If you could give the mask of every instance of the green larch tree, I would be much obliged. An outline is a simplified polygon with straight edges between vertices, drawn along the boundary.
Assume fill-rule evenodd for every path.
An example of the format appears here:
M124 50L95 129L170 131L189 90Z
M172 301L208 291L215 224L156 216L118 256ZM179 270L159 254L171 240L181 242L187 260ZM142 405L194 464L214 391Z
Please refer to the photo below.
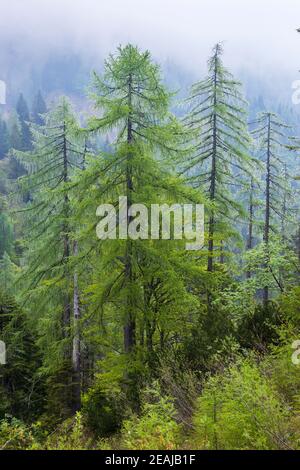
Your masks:
M63 404L77 410L80 384L78 380L78 371L73 371L77 381L72 380L72 336L73 320L76 315L71 315L74 308L72 293L74 278L73 247L75 228L75 223L72 217L72 195L69 187L72 175L81 166L84 155L84 145L77 136L78 124L68 101L64 97L57 105L45 115L45 126L32 125L31 131L34 137L33 150L29 152L14 152L15 157L25 166L28 174L18 181L24 191L30 191L32 201L24 209L26 230L30 248L26 257L27 265L23 276L26 284L26 296L37 309L41 326L41 335L44 342L45 362L51 372L60 369L62 362L67 370ZM50 330L50 334L47 333L47 326Z
M263 267L266 272L270 271L281 291L283 290L283 286L279 277L272 268L270 260L270 245L272 234L282 234L282 222L287 223L288 201L288 196L291 196L291 190L287 177L286 154L289 147L289 138L287 132L289 128L276 114L269 112L264 112L258 115L256 122L257 128L252 131L253 136L257 139L257 145L259 150L260 158L264 165L264 209L263 232L263 240L265 256ZM266 308L269 300L269 285L263 287L263 303Z
M121 346L117 340L116 331L124 330L121 350L128 361L125 372L130 369L129 363L147 351L149 357L161 347L166 347L177 329L176 335L185 334L182 326L187 318L179 313L183 304L196 304L197 300L188 292L184 273L188 268L188 257L183 248L183 240L149 240L149 230L138 225L139 214L132 214L128 208L134 203L141 203L150 209L150 205L177 202L203 200L196 192L182 184L174 172L174 161L187 152L183 145L185 133L182 127L169 111L171 96L162 84L159 69L151 60L149 52L141 52L133 45L119 48L117 55L110 56L106 62L102 78L95 74L93 99L99 114L88 121L88 132L103 135L108 132L112 137L109 148L87 162L87 167L77 184L80 201L78 209L86 227L79 236L78 243L88 245L87 236L90 240L89 262L94 265L89 283L91 292L90 305L93 309L102 311L102 327L118 352ZM126 226L136 222L139 235L136 240L124 238L113 240L96 240L95 229L98 221L95 217L97 206L106 202L116 206L117 231L120 231L118 200L120 196L127 196Z
M240 90L241 85L223 65L222 60L222 46L218 44L214 47L212 56L208 62L208 75L205 79L195 83L192 87L189 99L190 111L185 119L186 125L195 132L195 138L194 152L184 168L187 173L189 182L196 188L203 188L211 203L208 222L208 255L207 270L212 273L214 266L214 251L218 239L219 247L224 241L228 225L232 220L245 215L241 206L233 195L232 190L236 184L242 184L242 177L251 174L251 166L252 162L249 152L250 139L248 134L246 120L245 102Z

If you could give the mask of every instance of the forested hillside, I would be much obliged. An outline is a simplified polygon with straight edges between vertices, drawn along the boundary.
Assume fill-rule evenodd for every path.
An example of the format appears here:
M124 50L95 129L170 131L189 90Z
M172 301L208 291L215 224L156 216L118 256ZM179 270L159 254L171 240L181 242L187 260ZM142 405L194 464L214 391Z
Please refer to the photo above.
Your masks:
M36 91L32 104L21 93L14 109L3 110L0 118L0 340L6 344L6 364L0 364L0 449L282 449L300 449L300 376L298 353L300 342L300 207L299 202L300 148L297 115L280 101L269 107L269 97L256 96L252 103L245 100L243 86L225 66L222 44L214 45L204 71L188 91L184 87L176 92L165 83L172 83L171 66L167 78L150 53L130 44L117 48L93 74L87 95L81 90L80 110L64 95L55 100L45 87ZM121 236L122 216L118 201L125 196L129 205L142 204L148 209L154 204L173 206L170 227L175 227L177 205L205 205L204 247L186 250L188 235L164 237L162 218L158 218L157 236L150 238L150 226L143 230L137 214L126 210L126 226L135 226L134 237ZM99 205L114 205L116 228L103 220L108 210L98 211ZM101 218L107 237L98 237ZM120 236L109 237L112 229Z

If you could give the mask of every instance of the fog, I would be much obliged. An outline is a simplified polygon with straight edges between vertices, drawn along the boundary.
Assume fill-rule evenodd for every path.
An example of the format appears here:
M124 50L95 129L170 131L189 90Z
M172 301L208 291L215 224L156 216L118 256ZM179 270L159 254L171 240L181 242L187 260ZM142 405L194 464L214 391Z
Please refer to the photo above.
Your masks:
M297 79L300 66L300 35L295 31L300 25L300 11L299 0L108 0L0 0L0 38L1 44L0 77L13 73L12 69L20 73L19 63L23 63L22 74L26 74L32 65L44 60L51 54L77 53L87 61L96 65L110 52L114 51L118 44L123 44L129 41L150 50L155 59L162 61L171 61L189 72L196 74L198 70L202 70L212 47L218 41L224 41L226 64L234 70L247 70L260 76L288 76ZM26 76L18 78L26 80Z

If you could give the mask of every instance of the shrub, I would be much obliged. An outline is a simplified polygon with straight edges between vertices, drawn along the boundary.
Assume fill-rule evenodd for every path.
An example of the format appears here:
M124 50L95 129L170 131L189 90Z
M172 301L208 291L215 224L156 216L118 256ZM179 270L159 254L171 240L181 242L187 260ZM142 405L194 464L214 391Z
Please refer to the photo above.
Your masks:
M140 416L134 415L129 419L124 422L121 439L121 444L125 449L148 450L170 450L178 448L178 443L180 435L181 427L175 420L175 409L172 401L170 397L162 397L155 384L154 389L147 389L145 394L148 401L142 405L142 411Z
M87 420L88 426L94 431L97 436L104 437L109 436L118 431L121 427L124 414L125 400L122 392L119 387L112 384L109 388L102 379L101 375L99 375L96 380L95 384L89 389L83 400L83 406L82 411Z
M43 444L41 448L48 450L82 450L91 449L93 440L88 431L84 425L82 414L78 411L75 416L75 417L65 420L59 428L53 433L49 435Z
M287 428L289 413L272 384L270 380L263 376L254 361L245 360L240 364L231 367L228 372L223 375L210 378L204 389L203 394L198 400L197 409L194 419L196 443L197 447L209 449L244 450L285 449L289 447Z
M7 418L0 421L0 450L18 450L30 448L35 445L35 440L33 432L31 427L27 427L24 423L19 420L15 418Z

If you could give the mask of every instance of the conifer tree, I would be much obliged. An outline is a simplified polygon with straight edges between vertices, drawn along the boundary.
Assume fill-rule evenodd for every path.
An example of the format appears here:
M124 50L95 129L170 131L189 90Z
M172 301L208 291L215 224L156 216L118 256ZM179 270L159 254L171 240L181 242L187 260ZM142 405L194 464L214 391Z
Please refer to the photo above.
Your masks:
M32 125L32 132L34 137L33 150L29 152L15 152L15 156L20 160L29 174L23 177L20 182L24 191L29 191L32 195L32 202L25 209L28 236L31 241L31 248L28 253L27 260L28 266L24 274L31 304L45 309L46 315L39 318L44 326L48 323L53 335L52 341L48 342L47 331L43 331L45 346L45 360L51 372L57 365L50 363L59 357L71 375L72 365L72 288L73 270L72 263L73 255L72 248L74 228L72 221L72 196L69 188L71 176L80 165L83 157L83 148L75 136L77 127L76 120L67 99L62 99L56 107L45 115L45 126ZM72 384L72 379L67 371L64 405L73 406L73 402L68 389L77 390L78 384ZM49 349L55 357L50 356ZM56 342L58 349L54 348ZM53 330L55 324L57 329Z
M159 69L151 60L149 52L141 52L134 46L128 45L118 49L117 56L110 56L106 62L103 77L94 76L94 98L100 117L95 116L88 122L88 131L102 135L109 132L114 136L108 152L101 152L99 156L92 159L78 182L78 195L87 197L84 203L80 203L78 209L91 217L86 233L79 233L79 244L88 235L95 238L95 228L94 215L99 204L110 203L117 206L119 196L127 196L126 222L128 227L135 219L128 209L132 203L142 203L150 208L151 203L165 203L187 201L203 201L203 197L183 185L173 172L171 162L187 151L181 145L186 133L169 111L170 95L161 83ZM179 335L186 317L179 314L180 304L198 303L188 291L183 272L188 269L188 261L178 246L182 246L182 241L148 240L148 229L140 227L138 239L104 240L92 243L90 247L97 262L89 282L92 295L91 304L101 309L103 328L115 337L112 316L117 316L116 320L123 328L123 350L129 361L133 360L140 349L144 355L153 356L158 336L162 347L166 347L169 336L177 329ZM120 227L117 208L117 232ZM179 273L175 284L175 272ZM127 375L130 367L126 364Z
M258 174L253 174L250 178L248 184L244 188L243 195L245 198L245 205L247 208L248 215L247 216L247 229L245 235L245 240L246 250L252 250L259 239L260 233L260 227L261 223L260 216L262 205L261 192L259 178ZM246 276L249 280L251 277L251 271L247 271Z
M22 151L26 151L31 149L31 138L32 138L30 130L30 116L28 106L26 101L22 93L21 93L17 102L16 107L17 114L20 122L21 130L22 141L20 150L21 149Z
M256 121L257 128L252 131L253 135L258 141L258 146L261 155L261 159L265 165L264 176L264 210L263 239L265 254L264 269L267 271L271 269L270 262L270 252L269 247L272 233L279 233L282 228L280 221L286 218L287 212L288 181L285 178L284 172L286 168L284 151L287 152L288 146L288 141L287 130L289 128L276 114L269 112L260 113ZM269 287L266 285L263 290L263 298L264 306L267 307L269 299ZM281 289L280 279L275 279Z
M13 225L11 220L7 212L7 203L5 197L0 195L0 260L6 252L9 256L13 254L14 238L13 229Z
M3 117L0 117L0 160L4 158L6 156L9 149L9 135L7 126L6 121L1 118Z
M22 131L20 121L16 112L12 112L10 117L8 121L9 137L9 149L22 150L23 146ZM9 153L10 160L9 161L9 178L16 180L19 176L24 175L25 170L23 166L13 155Z
M1 286L0 295L0 330L1 340L5 342L6 346L6 364L0 366L0 374L1 378L0 389L0 419L7 415L24 420L33 419L43 411L44 401L44 397L43 381L37 372L40 365L40 357L38 349L34 341L34 336L31 330L25 314L12 296L3 291L3 286Z
M37 94L34 99L32 109L32 122L33 122L39 125L43 125L44 123L44 119L43 115L47 113L47 107L43 97L40 90L39 90Z
M204 188L211 203L208 225L208 257L207 268L209 272L213 272L214 252L218 237L220 246L226 235L226 226L238 216L245 215L241 206L231 192L236 183L243 184L243 176L251 174L251 159L248 153L250 140L247 132L245 102L240 91L241 84L223 66L221 57L223 52L221 44L217 44L214 48L212 57L208 60L208 77L193 85L188 101L191 109L185 120L187 125L195 132L195 139L194 152L184 168L188 175L188 181L196 188Z

